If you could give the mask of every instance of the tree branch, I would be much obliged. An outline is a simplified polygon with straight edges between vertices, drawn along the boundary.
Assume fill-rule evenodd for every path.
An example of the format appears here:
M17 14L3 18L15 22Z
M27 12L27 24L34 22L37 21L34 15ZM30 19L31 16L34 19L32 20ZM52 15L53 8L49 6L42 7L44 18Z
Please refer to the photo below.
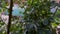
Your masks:
M9 13L9 19L7 27L7 34L11 33L10 32L11 21L12 13L13 1L14 0L10 0L10 4Z

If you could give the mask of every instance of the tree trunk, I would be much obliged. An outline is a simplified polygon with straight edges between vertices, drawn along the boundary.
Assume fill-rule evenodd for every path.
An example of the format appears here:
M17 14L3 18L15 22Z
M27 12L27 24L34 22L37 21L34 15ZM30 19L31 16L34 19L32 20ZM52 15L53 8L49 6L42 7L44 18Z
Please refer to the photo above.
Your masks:
M11 21L12 13L13 1L14 0L10 0L10 4L9 13L9 19L7 27L7 34L11 33L10 32Z

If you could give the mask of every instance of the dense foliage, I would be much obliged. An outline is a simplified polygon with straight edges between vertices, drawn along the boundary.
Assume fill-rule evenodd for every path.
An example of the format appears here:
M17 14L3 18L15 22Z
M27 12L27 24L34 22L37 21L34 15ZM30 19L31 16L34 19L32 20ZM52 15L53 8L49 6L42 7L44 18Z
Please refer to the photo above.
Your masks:
M27 23L39 24L38 25L36 25L38 29L36 30L39 31L40 33L37 34L52 34L52 27L51 24L54 19L53 19L53 17L51 16L53 14L50 12L50 7L51 5L49 0L28 0L27 4L28 3L28 7L27 7L27 10L25 11L25 19ZM41 30L39 30L40 28ZM40 31L42 31L41 33ZM38 25L40 25L38 26ZM48 31L46 32L46 31ZM48 32L48 33L47 33Z
M11 24L10 32L11 34L25 34L26 33L26 34L56 34L55 28L53 28L53 27L56 27L59 23L60 21L58 17L60 17L58 15L59 14L59 11L56 13L56 15L53 14L52 12L50 12L51 1L50 0L27 0L26 4L24 3L24 6L26 6L25 10L26 9L24 13L24 17L23 17L24 19L22 19L21 21L17 19L15 19L11 21L15 24ZM1 21L0 23L0 28L2 29L0 30L0 34L6 34L6 29L8 29L6 28L7 27L4 22ZM0 10L2 11L3 8L5 11L6 9L8 10L6 7L8 5L8 2L5 1L5 0L1 0L1 3L0 3L1 4L0 7L1 9ZM20 7L23 7L24 8L23 5L20 4L20 2L18 2ZM4 28L2 28L3 26ZM54 26L52 27L52 26ZM14 0L15 1L15 0ZM21 6L20 5L21 5ZM57 16L57 17L56 17ZM13 18L12 18L13 19Z

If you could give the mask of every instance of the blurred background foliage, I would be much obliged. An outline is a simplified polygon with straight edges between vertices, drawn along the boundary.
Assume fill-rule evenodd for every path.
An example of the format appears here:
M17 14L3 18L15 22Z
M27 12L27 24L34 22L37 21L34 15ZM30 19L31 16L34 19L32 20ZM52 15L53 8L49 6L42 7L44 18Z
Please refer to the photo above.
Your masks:
M57 10L57 11L54 17L50 15L54 15L50 12L51 1L50 0L27 0L26 4L24 3L21 5L21 0L18 0L18 2L20 7L23 7L24 8L24 6L27 6L24 13L24 17L23 17L24 18L23 20L24 20L24 22L16 22L15 24L11 24L10 32L11 34L24 34L24 31L26 34L56 34L56 29L57 27L60 24L60 10ZM6 10L7 8L6 7L8 5L8 2L6 2L5 0L0 0L0 3L1 5L0 5L0 13L1 13L3 9ZM0 28L1 30L0 30L0 34L6 34L6 30L3 28L2 30L1 27L3 27L3 25L6 24L1 21L0 21ZM14 1L15 1L15 0ZM7 29L7 28L6 28ZM27 31L26 30L27 30ZM26 32L25 31L26 31Z

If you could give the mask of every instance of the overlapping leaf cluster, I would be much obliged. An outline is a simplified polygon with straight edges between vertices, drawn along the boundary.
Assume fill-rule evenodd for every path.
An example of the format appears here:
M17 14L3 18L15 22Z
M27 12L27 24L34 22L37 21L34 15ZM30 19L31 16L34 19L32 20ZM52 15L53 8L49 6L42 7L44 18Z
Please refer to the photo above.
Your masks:
M46 28L47 30L48 28L47 32L49 31L48 30L51 30L49 32L52 31L51 28L51 22L54 20L52 16L50 15L52 15L50 11L50 7L51 3L50 5L50 0L28 0L27 4L28 2L28 6L25 12L25 18L24 18L26 22L30 23L34 23L34 24L38 23L39 25L40 30L41 28L40 32L41 30L46 32ZM49 33L45 33L47 34ZM50 32L50 34L51 34L51 33Z

